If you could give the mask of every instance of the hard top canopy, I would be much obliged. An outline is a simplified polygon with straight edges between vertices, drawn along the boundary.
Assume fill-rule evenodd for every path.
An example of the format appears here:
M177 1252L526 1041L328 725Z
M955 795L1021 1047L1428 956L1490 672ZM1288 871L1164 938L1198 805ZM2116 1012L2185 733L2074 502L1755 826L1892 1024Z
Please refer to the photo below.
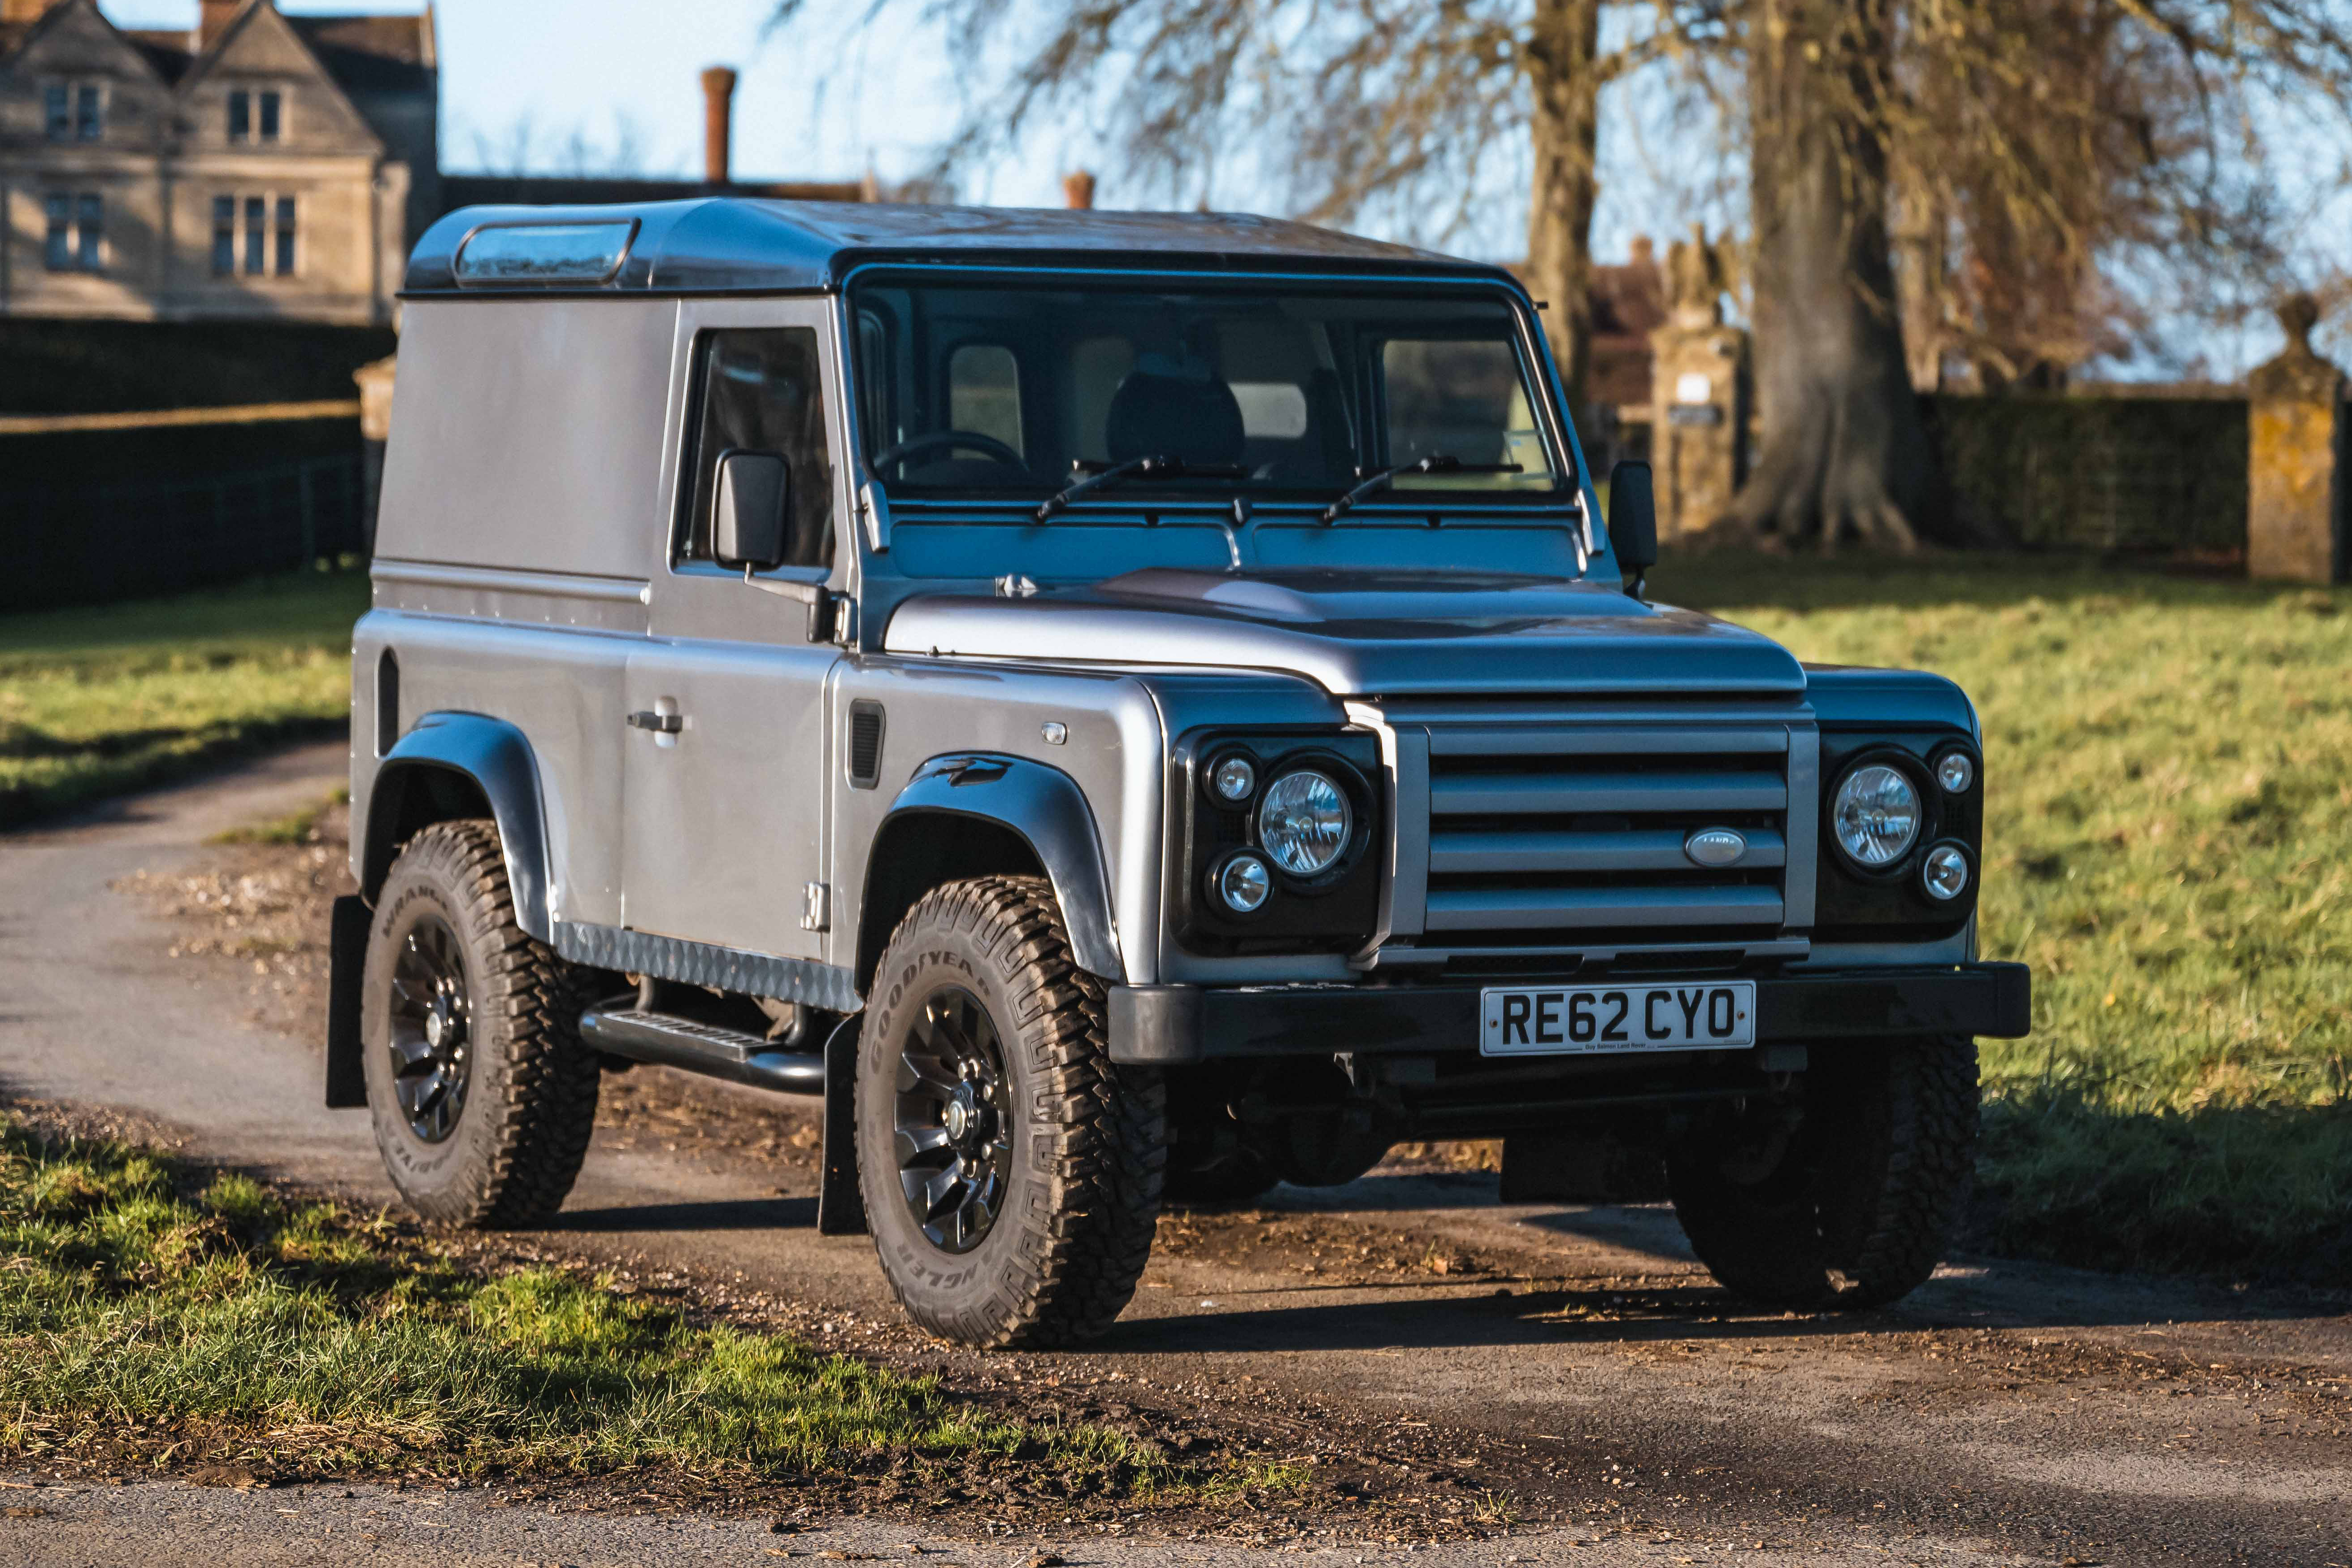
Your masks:
M406 294L504 292L691 293L814 291L835 289L854 268L876 262L942 262L963 266L1121 268L1246 272L1444 275L1514 284L1505 270L1299 223L1243 215L1025 209L712 197L684 201L596 206L472 206L454 212L436 223L417 245L405 277ZM534 230L570 233L571 253L551 266L461 267L461 258L501 247L510 256L530 250Z

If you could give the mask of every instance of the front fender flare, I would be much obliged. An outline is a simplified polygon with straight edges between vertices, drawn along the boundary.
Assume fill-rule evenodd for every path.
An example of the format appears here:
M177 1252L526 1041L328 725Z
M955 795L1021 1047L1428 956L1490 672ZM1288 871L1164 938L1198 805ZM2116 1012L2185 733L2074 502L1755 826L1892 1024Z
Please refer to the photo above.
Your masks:
M877 840L902 816L918 813L971 817L997 824L1025 840L1051 882L1077 963L1087 972L1116 983L1125 976L1111 900L1109 879L1094 815L1082 788L1066 773L1036 762L998 753L964 752L938 756L923 763L896 798L877 834Z
M498 828L518 922L531 937L551 944L551 881L543 799L534 753L523 732L510 722L473 713L437 711L423 715L383 757L376 773L366 810L362 890L372 902L382 889L407 824L415 819L409 798L435 773L461 775L481 795Z

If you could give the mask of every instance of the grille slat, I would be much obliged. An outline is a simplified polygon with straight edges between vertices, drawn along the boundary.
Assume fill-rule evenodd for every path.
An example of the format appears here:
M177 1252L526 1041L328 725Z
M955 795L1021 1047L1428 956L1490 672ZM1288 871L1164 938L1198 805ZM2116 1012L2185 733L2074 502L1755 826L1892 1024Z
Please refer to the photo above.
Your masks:
M1757 772L1677 773L1660 770L1621 773L1475 773L1447 776L1433 762L1432 810L1434 816L1501 815L1556 815L1654 812L1682 816L1784 810L1787 798L1785 779L1778 773Z
M1778 888L1750 886L1459 889L1433 886L1428 898L1427 931L1490 931L1528 928L1570 930L1698 925L1779 925L1783 903Z
M1671 940L1678 933L1776 933L1785 920L1791 732L1787 725L1696 714L1686 722L1544 716L1516 724L1480 713L1473 722L1428 722L1429 856L1423 931L1432 936L1477 933L1488 941L1577 940L1579 932ZM1689 833L1702 827L1731 827L1747 840L1746 851L1728 867L1700 867L1684 850Z
M1789 747L1786 730L1730 728L1680 731L1601 727L1535 730L1480 727L1433 727L1431 731L1430 751L1433 757L1484 757L1500 754L1522 756L1664 756L1695 753L1720 755L1785 753Z
M1518 830L1433 833L1429 868L1433 876L1559 872L1589 873L1654 871L1689 872L1694 867L1684 852L1686 829L1669 828L1606 832ZM1741 829L1749 847L1738 864L1741 869L1779 868L1785 864L1785 846L1779 832L1759 828Z

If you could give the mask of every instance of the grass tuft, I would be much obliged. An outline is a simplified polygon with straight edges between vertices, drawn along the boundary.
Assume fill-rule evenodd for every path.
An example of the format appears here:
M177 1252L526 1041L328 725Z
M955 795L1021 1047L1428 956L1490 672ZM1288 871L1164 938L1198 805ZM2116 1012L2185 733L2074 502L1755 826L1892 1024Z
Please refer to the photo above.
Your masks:
M0 1454L27 1458L63 1454L156 1463L198 1458L265 1465L284 1474L600 1472L651 1464L761 1478L863 1474L907 1465L1024 1475L1055 1495L1201 1497L1265 1480L1210 1466L1179 1467L1139 1440L1097 1426L1015 1422L954 1398L932 1377L908 1377L789 1339L709 1322L548 1267L481 1277L394 1226L320 1204L289 1203L245 1175L220 1173L197 1188L182 1167L111 1142L42 1142L14 1120L0 1120Z

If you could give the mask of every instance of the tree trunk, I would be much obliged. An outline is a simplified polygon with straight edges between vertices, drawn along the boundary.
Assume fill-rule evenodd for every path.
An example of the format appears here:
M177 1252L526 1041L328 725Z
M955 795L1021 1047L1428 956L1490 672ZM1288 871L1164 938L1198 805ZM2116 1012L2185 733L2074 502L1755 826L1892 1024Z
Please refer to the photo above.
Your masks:
M1910 383L1890 260L1886 160L1876 115L1890 52L1890 0L1761 0L1750 37L1754 319L1763 449L1755 472L1732 503L1728 521L1766 539L1832 548L1852 541L1906 552L1923 543L1969 544L1955 523L1948 489Z
M1536 0L1533 30L1526 62L1532 95L1533 179L1528 244L1528 283L1536 299L1548 302L1543 319L1548 338L1564 383L1572 416L1585 421L1592 328L1591 231L1597 194L1596 169L1600 0Z

